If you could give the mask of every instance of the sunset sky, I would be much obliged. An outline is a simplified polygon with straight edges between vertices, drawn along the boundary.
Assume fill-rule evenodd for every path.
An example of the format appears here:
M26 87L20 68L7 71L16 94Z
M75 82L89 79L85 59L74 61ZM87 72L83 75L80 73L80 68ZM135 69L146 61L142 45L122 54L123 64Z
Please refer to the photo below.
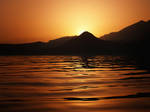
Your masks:
M23 43L37 41L46 41L64 36L78 35L84 31L88 31L99 37L107 33L117 31L125 27L141 20L145 20L146 21L150 19L150 0L0 0L0 43Z

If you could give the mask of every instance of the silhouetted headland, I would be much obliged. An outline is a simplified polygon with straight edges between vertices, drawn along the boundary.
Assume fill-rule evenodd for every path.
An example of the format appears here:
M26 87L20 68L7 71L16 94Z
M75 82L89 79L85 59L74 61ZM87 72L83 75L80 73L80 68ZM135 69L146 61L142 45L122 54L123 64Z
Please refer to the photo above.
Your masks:
M50 40L49 42L38 42L23 44L0 44L0 55L54 55L58 54L62 55L79 55L92 54L96 55L107 54L111 55L116 54L128 54L145 55L149 55L148 51L150 40L150 31L149 33L150 25L150 21L144 22L146 21L140 21L123 29L117 32L114 32L103 36L99 38L95 37L94 35L89 32L83 32L81 35L77 36L71 36L59 38L54 40Z

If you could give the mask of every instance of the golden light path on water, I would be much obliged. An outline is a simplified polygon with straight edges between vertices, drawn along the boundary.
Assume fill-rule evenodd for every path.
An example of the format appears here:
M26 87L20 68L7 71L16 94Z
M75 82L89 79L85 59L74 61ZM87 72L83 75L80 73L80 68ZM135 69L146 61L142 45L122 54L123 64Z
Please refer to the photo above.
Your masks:
M6 56L1 56L0 61L0 108L2 112L11 112L9 111L19 112L23 111L30 112L91 112L100 112L98 111L107 112L150 112L150 106L149 102L150 98L150 84L149 80L150 78L150 74L148 66L138 61L128 57L112 56Z

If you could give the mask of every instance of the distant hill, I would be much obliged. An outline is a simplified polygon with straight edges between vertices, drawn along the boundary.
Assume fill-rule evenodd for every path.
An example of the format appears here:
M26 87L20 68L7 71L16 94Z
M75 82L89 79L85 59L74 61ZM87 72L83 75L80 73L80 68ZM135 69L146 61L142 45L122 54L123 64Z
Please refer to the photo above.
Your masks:
M146 21L140 21L123 29L118 32L115 32L102 36L101 39L106 40L117 42L123 43L127 43L138 42L150 40L150 21L144 22Z
M67 37L62 37L54 40L50 40L48 43L48 46L52 48L58 47L64 44L70 40L77 37L78 36L65 36Z
M25 55L40 54L45 54L45 52L47 48L47 43L41 42L34 42L32 43L18 44L0 44L0 55Z
M68 37L67 39L65 38L60 38L58 42L58 39L54 40L49 42L49 47L51 44L52 48L54 46L53 44L55 41L55 46L55 51L58 51L68 53L68 52L71 53L93 53L100 52L102 53L107 51L109 49L105 49L108 48L110 45L112 48L112 43L110 42L108 42L104 40L102 40L96 37L92 34L89 32L83 32L81 35L72 37ZM60 42L61 39L61 44L59 44ZM56 45L60 45L58 46L56 46Z
M118 47L120 47L118 52L122 52L135 54L138 55L149 55L148 48L149 50L150 38L150 21L144 22L146 21L140 21L123 29L118 32L111 33L103 36L100 38L106 41L116 42L114 43L118 44Z
M67 47L71 46L70 47L76 46L80 44L85 45L83 44L88 44L90 40L90 43L94 42L92 41L97 41L98 40L99 42L100 39L95 37L94 35L89 32L83 32L81 35L77 36L70 36L59 38L54 40L50 40L48 43L49 46L54 48L59 47L69 46Z
M146 21L140 21L123 29L118 32L111 33L103 36L100 38L95 37L94 35L89 32L83 32L81 35L77 36L68 36L49 41L45 43L43 42L37 42L22 44L0 44L0 55L43 55L51 54L49 55L58 54L78 55L93 54L120 54L124 54L147 55L149 54L149 50L150 36L150 21L144 22Z

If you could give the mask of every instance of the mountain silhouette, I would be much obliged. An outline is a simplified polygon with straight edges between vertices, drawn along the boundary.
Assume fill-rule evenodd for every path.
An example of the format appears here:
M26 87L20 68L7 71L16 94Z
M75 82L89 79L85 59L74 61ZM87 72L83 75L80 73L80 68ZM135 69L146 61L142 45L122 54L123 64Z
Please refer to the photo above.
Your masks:
M29 55L54 54L67 54L71 55L72 54L78 55L95 54L128 54L145 55L149 55L148 51L150 40L150 31L149 33L150 25L150 21L144 22L146 21L140 21L123 29L117 32L114 32L103 36L99 38L95 37L92 33L88 32L84 32L78 36L69 36L63 37L45 42L37 42L22 44L0 44L0 55Z
M117 42L124 43L128 43L137 42L146 41L150 39L149 36L150 38L150 21L144 22L146 21L140 21L123 29L118 32L115 32L102 36L101 39L106 40Z
M50 41L49 43L49 47L52 48L52 46L55 50L54 49L55 53L57 51L68 53L78 54L87 53L94 53L98 51L99 50L100 52L104 52L108 50L104 48L108 48L106 47L110 46L111 43L104 40L100 39L96 37L92 34L89 32L84 32L78 36L71 37L67 37L67 39L65 38L61 38L61 41L64 41L60 44L59 45L57 44L61 42L57 40L57 41L55 40ZM54 41L55 41L55 48L54 45ZM59 46L56 46L57 45Z
M87 31L86 31L84 32L78 36L78 39L87 41L90 40L100 40L91 33Z
M65 36L67 37L62 37L54 40L50 40L48 43L48 46L52 48L58 47L64 44L68 41L74 38L76 38L76 36Z
M111 33L103 36L100 38L106 41L110 41L115 43L118 44L118 47L119 51L117 52L123 52L135 54L140 55L144 55L144 54L148 55L149 54L148 51L150 40L150 21L144 22L146 21L140 21L123 29L118 32Z
M85 31L87 32L84 32L78 36L68 36L60 38L54 40L50 40L48 43L49 47L53 47L53 48L62 46L70 44L71 41L72 45L76 40L78 42L76 44L80 43L80 42L84 44L88 42L89 41L94 41L99 40L99 39L95 37L92 33Z

